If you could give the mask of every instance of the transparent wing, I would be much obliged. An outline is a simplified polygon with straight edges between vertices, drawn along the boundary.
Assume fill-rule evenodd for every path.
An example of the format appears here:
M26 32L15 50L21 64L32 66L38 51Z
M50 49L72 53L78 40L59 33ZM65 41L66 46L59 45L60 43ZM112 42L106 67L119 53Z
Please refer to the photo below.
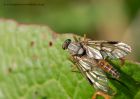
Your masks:
M90 58L99 59L105 59L107 57L111 59L115 59L124 57L125 56L129 53L131 52L131 47L128 45L124 43L115 41L95 41L89 40L85 46L83 43L85 50L86 48L86 52L87 54Z
M103 70L96 66L97 65L95 60L92 60L84 56L85 57L76 57L75 60L77 60L76 65L79 70L83 75L90 83L92 85L93 85L96 90L100 90L105 92L108 93L109 89L108 83L108 79L107 79L106 75Z

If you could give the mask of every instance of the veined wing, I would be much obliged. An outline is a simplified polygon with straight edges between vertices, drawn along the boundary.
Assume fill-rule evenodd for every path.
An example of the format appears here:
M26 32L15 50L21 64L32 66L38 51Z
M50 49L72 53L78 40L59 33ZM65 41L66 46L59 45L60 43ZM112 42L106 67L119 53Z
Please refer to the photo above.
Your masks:
M84 45L84 47L86 50L87 55L91 58L98 59L104 59L108 57L108 58L113 59L121 58L125 56L129 53L131 52L131 47L128 45L124 43L115 41L94 41L91 40L87 41L86 45Z
M90 83L96 90L100 90L106 93L108 93L110 89L109 88L108 84L108 80L106 76L106 75L102 69L96 66L97 64L95 60L87 58L86 56L80 57L74 56L76 57L74 57L77 62L76 61L76 65L79 70L83 75Z

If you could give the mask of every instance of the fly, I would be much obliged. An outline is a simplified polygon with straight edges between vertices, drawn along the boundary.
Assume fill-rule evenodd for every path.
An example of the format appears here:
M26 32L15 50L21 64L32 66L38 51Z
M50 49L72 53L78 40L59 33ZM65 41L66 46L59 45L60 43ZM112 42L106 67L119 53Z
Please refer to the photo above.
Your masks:
M67 49L71 56L72 61L79 70L90 83L90 84L94 86L94 88L98 90L100 94L100 95L104 95L102 94L105 93L110 94L110 92L113 93L109 90L111 90L108 85L107 77L105 73L105 72L111 74L113 78L118 79L119 79L120 75L120 73L111 65L107 62L107 59L111 59L109 60L116 59L120 59L124 57L129 53L131 52L131 47L128 45L124 43L116 41L94 41L89 39L85 39L85 37L83 41L76 39L75 37L75 41L71 41L71 39L66 39L62 46L62 47L65 51ZM101 93L102 91L103 93ZM108 97L107 95L106 97Z
M115 68L105 61L108 59L120 59L124 57L129 53L131 52L131 47L128 45L124 43L116 41L94 41L87 39L89 40L80 41L76 40L73 42L72 43L71 39L67 39L62 46L63 49L67 49L72 56L75 56L80 57L84 55L88 55L86 56L92 59L96 59L99 62L98 65L100 67L106 72L110 74L115 78L119 78L120 75L119 74Z

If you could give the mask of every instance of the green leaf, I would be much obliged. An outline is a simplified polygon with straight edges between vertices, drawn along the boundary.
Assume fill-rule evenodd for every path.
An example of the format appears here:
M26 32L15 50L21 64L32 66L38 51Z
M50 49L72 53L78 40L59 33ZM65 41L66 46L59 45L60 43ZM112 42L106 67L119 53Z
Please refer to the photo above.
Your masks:
M72 38L72 34L65 34L61 35L54 32L46 26L33 25L18 24L17 22L10 20L4 20L0 19L0 55L1 59L0 64L0 99L91 99L91 98L95 91L93 87L89 85L89 83L84 79L80 73L71 72L71 67L72 63L67 59L69 55L67 52L63 51L61 47L63 42L67 38ZM134 92L133 97L137 99L140 97L139 85L138 87L135 83L135 81L140 81L140 64L132 62L127 61L125 65L119 70L123 73L124 77L122 80L125 84L130 85L130 89L133 85L134 87L131 92ZM117 99L122 99L120 98L126 99L129 94L120 91L125 91L125 88L121 85L114 83L116 81L110 80L111 86L117 91L117 95L112 98ZM128 80L129 76L132 79L130 84ZM116 66L120 64L117 62L113 62ZM124 79L127 81L123 81Z

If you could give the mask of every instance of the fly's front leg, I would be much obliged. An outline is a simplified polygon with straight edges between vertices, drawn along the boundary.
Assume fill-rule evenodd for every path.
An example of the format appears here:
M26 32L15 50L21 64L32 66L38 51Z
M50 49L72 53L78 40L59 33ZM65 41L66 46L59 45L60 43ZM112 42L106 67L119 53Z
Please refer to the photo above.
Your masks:
M71 70L73 72L79 73L81 72L77 69L76 65L72 65Z
M97 91L92 97L92 99L97 99L97 96L101 96L105 98L103 99L111 99L111 95L110 97L109 95L104 93L105 92L99 91Z
M83 42L85 46L86 44L87 46L87 42L88 42L86 34L84 34Z
M76 59L75 61L73 57L75 56L69 56L68 59L74 64L72 65L71 66L71 70L72 72L76 72L80 73L77 68L76 65Z
M74 60L74 55L72 55L68 57L69 62L70 60L74 65L76 62L76 60Z

